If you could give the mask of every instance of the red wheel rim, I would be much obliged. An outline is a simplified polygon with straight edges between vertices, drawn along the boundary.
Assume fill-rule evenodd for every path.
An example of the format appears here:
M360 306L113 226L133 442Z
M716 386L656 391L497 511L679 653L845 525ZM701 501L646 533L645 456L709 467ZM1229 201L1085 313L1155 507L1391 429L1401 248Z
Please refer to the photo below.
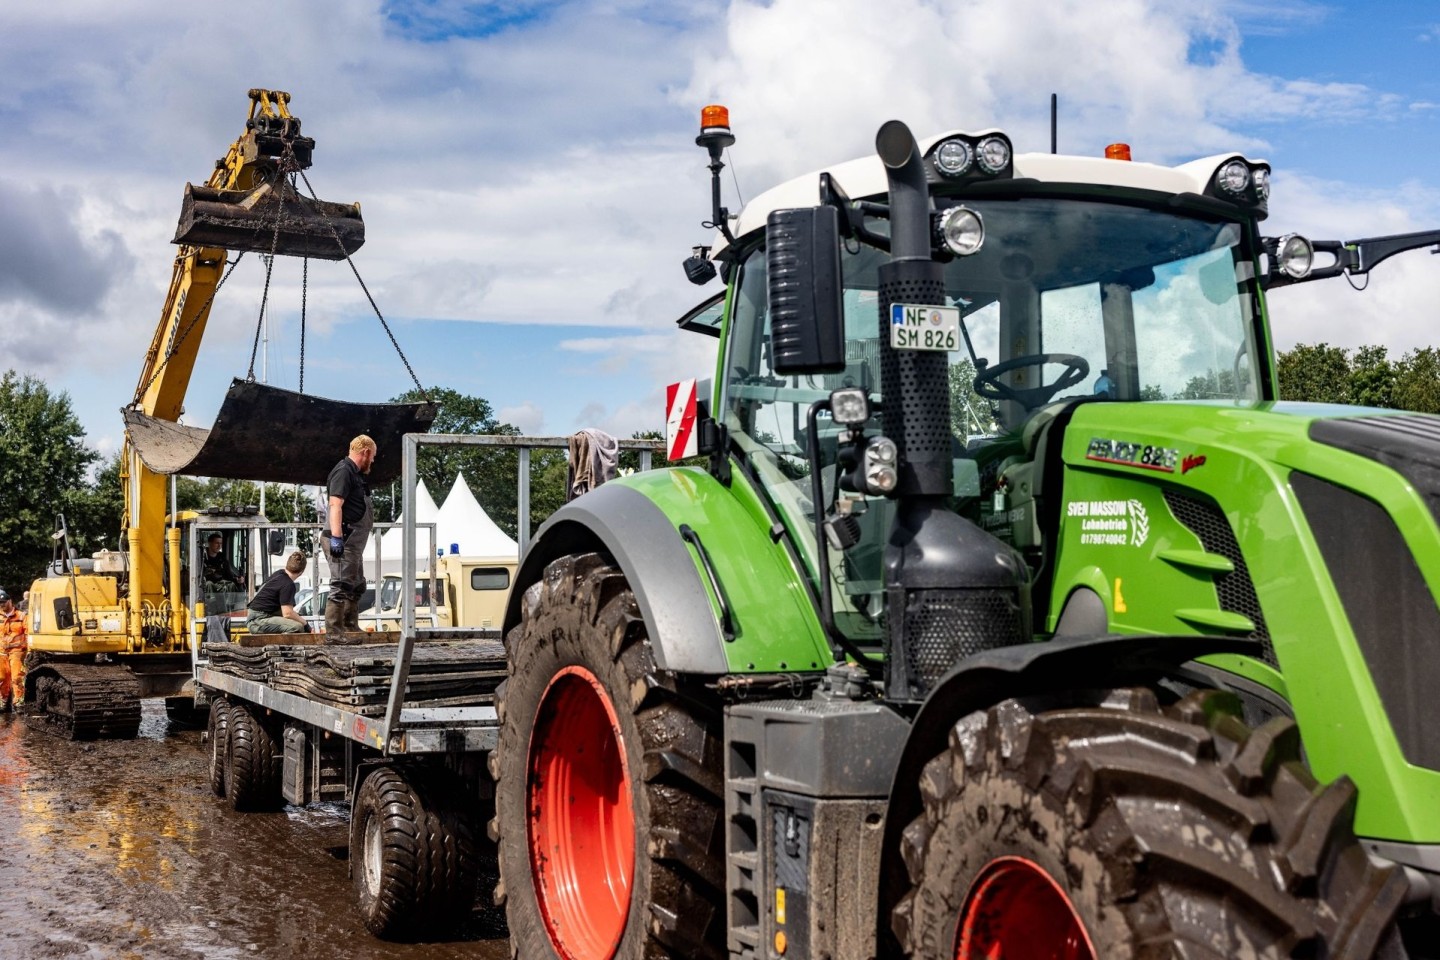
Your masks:
M527 798L529 852L537 899L553 949L566 960L594 960L611 957L623 934L628 916L635 861L634 818L630 780L614 707L597 678L584 667L570 666L555 674L542 697L529 747Z
M1043 868L1028 859L1007 855L989 863L972 884L960 914L956 942L956 960L1096 960L1095 949L1069 897Z

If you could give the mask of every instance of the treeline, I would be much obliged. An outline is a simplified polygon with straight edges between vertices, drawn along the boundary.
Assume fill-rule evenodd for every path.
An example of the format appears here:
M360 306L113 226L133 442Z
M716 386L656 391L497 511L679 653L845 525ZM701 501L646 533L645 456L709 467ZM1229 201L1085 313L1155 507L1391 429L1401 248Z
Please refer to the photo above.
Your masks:
M1277 362L1281 399L1288 400L1334 403L1407 410L1440 414L1440 349L1428 347L1412 349L1397 360L1391 360L1385 346L1362 346L1352 351L1322 343L1310 345L1301 344L1278 355Z
M64 515L72 547L84 558L101 549L118 549L123 545L123 492L120 451L106 457L85 443L84 431L65 392L52 392L42 380L10 370L0 376L0 588L22 592L53 557L53 534L58 515ZM507 535L518 536L517 494L519 455L514 449L468 447L448 450L422 448L418 471L436 502L442 504L460 470L481 506ZM518 428L497 419L488 401L447 388L433 388L428 395L442 406L431 430L440 433L520 435ZM179 476L176 480L176 502L181 511L217 506L259 506L262 486L255 482ZM531 532L564 502L568 463L565 449L531 451ZM316 487L265 484L265 515L275 522L316 521ZM396 520L402 495L399 482L373 490L377 520ZM621 467L638 468L638 454L622 454ZM336 438L336 460L343 456L349 437ZM418 391L391 398L398 402L418 399ZM657 439L659 432L638 432L634 439Z

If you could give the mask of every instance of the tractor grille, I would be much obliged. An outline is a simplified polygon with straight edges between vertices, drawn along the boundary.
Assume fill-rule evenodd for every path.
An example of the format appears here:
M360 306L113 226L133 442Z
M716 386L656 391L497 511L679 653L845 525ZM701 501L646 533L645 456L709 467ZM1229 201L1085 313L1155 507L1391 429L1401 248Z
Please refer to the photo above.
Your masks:
M1228 520L1213 502L1194 493L1165 489L1164 498L1173 516L1200 540L1205 551L1227 557L1234 565L1233 572L1217 575L1214 580L1220 607L1224 611L1243 615L1255 623L1255 629L1248 636L1262 644L1262 661L1279 669L1264 616L1243 556Z
M1440 771L1440 741L1429 727L1436 691L1440 689L1440 659L1435 652L1436 639L1440 636L1440 610L1398 527L1383 507L1365 497L1315 477L1296 472L1289 478L1318 546L1403 754L1410 763Z
M906 670L909 697L921 700L944 675L962 659L981 652L1022 642L1022 617L1013 591L989 589L918 589L905 592L903 657Z

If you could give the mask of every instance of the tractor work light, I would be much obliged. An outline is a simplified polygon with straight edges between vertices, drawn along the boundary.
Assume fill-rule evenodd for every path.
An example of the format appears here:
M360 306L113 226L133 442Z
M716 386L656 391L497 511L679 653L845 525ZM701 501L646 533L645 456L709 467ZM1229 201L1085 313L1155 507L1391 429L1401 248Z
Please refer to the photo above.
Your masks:
M1289 234L1280 238L1276 250L1277 265L1282 273L1296 280L1302 279L1309 275L1314 265L1314 247L1308 239L1297 234Z
M1253 180L1256 193L1261 201L1268 200L1270 193L1270 171L1261 165L1253 169Z
M939 140L929 148L925 155L927 166L940 181L966 180L970 181L1012 176L1013 149L1009 139L1003 133L992 131L973 135L965 134L951 135Z
M863 462L863 475L867 493L878 495L887 494L894 490L898 482L898 449L895 442L880 435L869 440L865 447Z
M1009 165L1011 158L1011 149L1009 143L1002 138L992 136L981 140L977 148L976 153L980 169L991 175L999 173Z
M939 216L937 233L940 240L949 251L958 256L968 256L979 251L983 245L985 234L983 222L978 212L963 206L951 207Z
M973 157L973 152L969 143L963 139L953 138L941 143L935 151L934 158L936 169L942 174L948 177L958 177L969 171Z
M829 399L834 422L849 427L863 426L870 418L870 406L867 394L864 389L851 387L838 389L832 392Z
M1235 197L1242 196L1250 185L1251 181L1251 175L1250 168L1243 161L1236 159L1227 162L1220 167L1216 174L1216 184L1222 192Z

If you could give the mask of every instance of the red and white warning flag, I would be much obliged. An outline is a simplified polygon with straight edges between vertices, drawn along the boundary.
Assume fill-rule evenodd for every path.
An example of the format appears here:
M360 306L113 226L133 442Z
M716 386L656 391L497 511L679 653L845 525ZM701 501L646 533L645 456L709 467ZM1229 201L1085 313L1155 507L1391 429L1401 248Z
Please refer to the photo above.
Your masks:
M666 387L666 443L669 460L678 460L695 456L697 452L697 438L695 429L697 380L687 379Z

